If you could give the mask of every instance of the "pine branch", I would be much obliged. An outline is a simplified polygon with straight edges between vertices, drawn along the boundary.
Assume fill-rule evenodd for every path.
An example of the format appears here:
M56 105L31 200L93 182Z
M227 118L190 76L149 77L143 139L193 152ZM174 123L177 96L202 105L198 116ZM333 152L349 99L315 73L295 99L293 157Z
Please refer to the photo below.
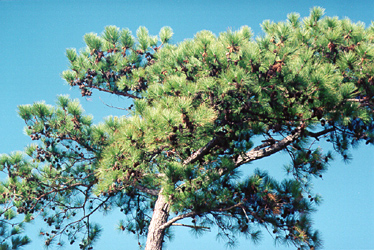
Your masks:
M373 100L371 100L367 98L361 98L357 99L348 99L345 101L352 102L360 103L360 107L368 107L373 108L374 106L374 104L369 102Z
M206 145L195 152L184 161L183 160L183 165L187 165L193 163L197 161L206 155L209 151L211 149L219 142L219 138L216 137L214 138L206 144Z
M36 197L34 198L36 202L30 209L31 210L35 208L40 200L42 200L42 198L46 197L54 192L56 197L57 193L67 190L69 190L73 188L81 187L85 187L89 188L93 186L91 185L89 186L85 184L79 183L73 183L75 184L70 184L65 186L65 187L57 189L58 188L52 188L52 190L45 193L44 193L38 197ZM42 185L41 183L40 185ZM48 185L47 187L49 187Z
M335 127L331 127L331 128L323 130L319 132L314 133L314 132L307 131L307 135L313 137L318 140L319 140L319 137L328 133L331 132L335 131L336 129Z
M182 214L171 219L160 227L160 230L163 230L169 227L175 222L185 218L192 217L201 214L201 212L191 212L183 214ZM238 203L229 207L223 208L213 209L208 211L206 211L210 213L215 212L223 212L228 211L237 207L239 207L243 205L243 203Z
M100 101L105 105L111 108L115 108L121 110L126 110L126 109L118 107L113 106L106 103L99 97Z
M91 86L91 88L94 88L100 91L106 92L112 94L118 95L119 96L123 96L135 99L141 99L141 98L134 95L130 94L126 92L124 93L125 92L113 91L109 90L99 87L95 86Z
M235 163L236 167L248 162L256 160L270 155L280 151L289 145L294 141L300 137L303 131L302 126L295 128L295 133L290 135L279 141L266 141L245 154L245 159L240 155ZM203 147L198 150L189 157L182 163L185 165L196 162L209 152L209 150L215 146L219 142L219 138L215 137ZM307 133L308 135L317 139L321 136L335 130L335 128L329 128L329 129L321 131L317 133L312 132L308 131Z
M62 235L71 225L76 224L82 221L87 218L88 218L93 214L106 203L108 202L108 201L111 197L109 196L103 201L95 208L90 212L91 213L86 214L79 219L71 222L66 225L65 226L64 228L59 231L59 232L52 236L52 239L59 235Z
M169 227L175 222L185 218L196 216L199 213L195 212L190 212L188 213L182 214L171 219L160 227L160 230L163 230Z
M178 223L173 223L172 226L181 226L197 229L201 229L210 230L210 227L198 226L193 225L189 225Z
M302 124L301 126L297 127L291 134L276 143L272 144L269 145L269 142L265 142L265 143L253 149L248 152L243 156L240 155L236 161L235 162L235 167L238 167L243 164L269 156L280 151L284 149L293 142L302 136L304 129Z
M141 191L142 192L143 192L150 195L157 196L159 194L160 190L152 189L147 188L140 185L136 185L135 188Z
M361 99L348 99L345 101L352 102L360 102L361 103L367 101L367 99L363 98L359 98Z

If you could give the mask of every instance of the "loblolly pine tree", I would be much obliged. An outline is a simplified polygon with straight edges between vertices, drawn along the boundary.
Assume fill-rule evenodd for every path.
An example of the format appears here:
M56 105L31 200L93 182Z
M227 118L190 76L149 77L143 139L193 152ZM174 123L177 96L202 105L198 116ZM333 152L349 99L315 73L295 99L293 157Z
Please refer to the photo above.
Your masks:
M318 142L325 140L347 161L351 144L374 143L374 66L374 24L365 29L364 24L323 16L323 8L312 8L310 15L301 20L298 14L289 14L287 21L276 23L265 21L262 25L265 36L253 39L250 28L245 26L237 31L229 30L216 36L209 31L198 32L194 38L176 45L168 44L173 33L170 27L163 27L158 36L150 36L146 28L140 26L134 38L129 30L108 26L101 35L90 33L84 36L87 47L78 53L73 48L66 51L71 68L61 74L69 85L80 89L82 96L90 96L93 90L131 98L133 102L127 116L106 118L102 124L93 125L91 116L85 114L78 101L59 95L55 108L42 102L19 106L19 114L26 124L26 133L38 143L27 146L24 153L14 153L0 157L1 170L8 176L1 184L3 210L24 214L24 221L30 221L37 215L43 217L48 229L40 232L46 237L45 245L61 245L64 234L70 243L78 242L81 249L92 249L101 229L89 219L94 214L118 207L125 217L119 223L118 228L146 238L145 250L160 250L172 226L185 226L201 232L215 225L229 245L235 244L237 236L244 235L258 242L261 229L267 229L279 243L294 245L301 249L314 249L321 246L320 236L312 227L310 215L322 199L311 189L312 178L321 178L332 158L332 153L322 151ZM284 151L290 156L290 164L285 168L290 177L278 183L264 171L256 170L248 177L241 176L237 170L243 165ZM192 219L190 224L181 223L186 218Z

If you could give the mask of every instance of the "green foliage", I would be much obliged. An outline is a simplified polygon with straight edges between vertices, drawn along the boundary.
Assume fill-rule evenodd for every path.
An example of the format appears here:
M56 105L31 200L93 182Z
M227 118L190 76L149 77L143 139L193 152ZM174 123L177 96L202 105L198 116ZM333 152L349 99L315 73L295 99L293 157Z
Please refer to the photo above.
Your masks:
M66 51L66 55L69 60L71 63L75 62L75 61L77 58L77 53L75 49L71 48L72 49L67 49Z
M171 28L169 27L163 27L160 31L159 36L162 44L168 43L171 38L173 34L173 32Z
M3 214L4 212L5 211L1 211L0 227L0 248L1 250L20 249L24 249L23 247L29 244L32 241L26 236L21 236L24 232L24 224L22 223L13 223L11 219L9 218L4 218Z
M91 52L92 51L98 51L100 50L103 43L102 37L101 39L97 34L93 33L89 33L84 36L84 40Z
M115 44L117 43L120 37L120 33L119 28L118 28L115 26L106 26L102 36L108 43Z
M218 37L209 31L201 31L192 38L175 45L169 44L173 34L171 27L162 28L158 37L150 35L146 27L139 27L134 38L129 30L108 26L101 35L90 33L84 36L87 47L78 54L75 49L67 49L66 54L71 65L62 75L69 85L80 88L82 96L91 96L94 90L101 91L134 99L127 116L106 118L101 124L93 125L91 116L85 114L79 102L66 96L59 96L55 108L42 102L19 106L19 115L26 123L25 133L38 143L27 147L24 154L18 153L0 156L0 170L7 176L0 186L3 207L12 204L29 222L35 213L41 213L49 229L40 231L46 238L46 245L61 244L59 235L65 235L71 244L81 242L81 249L90 249L100 233L100 228L90 222L91 215L100 211L104 213L118 207L125 217L118 225L118 229L146 237L158 196L166 198L168 221L164 222L166 237L173 222L189 217L192 221L188 226L196 233L202 233L212 226L218 226L218 237L224 238L231 247L235 244L237 236L242 235L258 243L263 227L272 233L278 243L291 244L304 249L313 249L322 245L318 233L312 228L311 214L323 199L311 189L313 179L322 177L336 152L348 161L350 148L362 142L374 144L374 66L374 28L345 19L323 17L323 8L313 8L309 17L301 19L298 13L289 14L286 22L264 21L262 25L265 35L252 39L252 31L246 25L237 31L230 30L220 33ZM241 165L284 151L290 156L290 163L284 167L289 177L279 183L267 173L257 170L249 177L243 178L238 170ZM322 151L320 139L330 143L334 152ZM3 214L4 219L12 219L16 214L15 210L7 209Z
M150 38L148 32L148 30L144 27L139 27L136 33L139 44L141 50L146 51L147 49L150 45Z
M133 47L135 40L133 36L131 35L131 31L130 31L127 29L123 29L121 32L120 41L122 46L126 49Z

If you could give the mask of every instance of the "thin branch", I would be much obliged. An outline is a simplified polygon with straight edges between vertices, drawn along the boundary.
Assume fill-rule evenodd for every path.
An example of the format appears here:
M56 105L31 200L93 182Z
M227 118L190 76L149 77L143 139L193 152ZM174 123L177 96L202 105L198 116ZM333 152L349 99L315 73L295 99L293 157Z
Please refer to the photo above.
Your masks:
M363 102L367 99L362 99L364 98L360 99L348 99L345 101L354 102Z
M182 214L171 219L165 223L160 227L160 230L163 230L169 227L174 223L179 220L186 218L195 216L202 213L194 212L190 212L188 213ZM228 211L234 208L239 207L243 205L243 203L239 203L226 208L224 208L214 209L206 212L212 213L210 212L223 212Z
M100 101L105 105L111 108L114 108L122 110L126 110L126 109L118 107L113 106L105 103L101 98L102 97L99 97Z
M52 235L52 239L58 235L61 234L66 231L66 230L70 225L78 223L83 220L90 217L93 213L94 213L104 204L111 198L110 196L105 199L105 200L89 213L86 215L85 215L81 218L75 221L71 222L66 225L65 226L62 230L53 236ZM76 233L78 232L77 230Z
M335 127L331 127L331 128L323 130L319 132L314 133L314 132L307 131L307 135L313 137L318 140L319 140L319 137L328 133L331 132L335 131L336 129Z
M201 229L210 230L210 227L198 226L193 225L189 225L178 223L173 223L172 226L181 226L197 229Z
M248 222L249 224L250 220L243 206L241 206L242 209L245 215Z
M101 91L113 94L127 97L135 99L141 99L141 98L131 94L127 93L120 92L116 91L113 91L107 90L103 88L95 86L91 86L91 88L94 88L100 91Z
M171 219L167 222L163 224L160 228L160 230L163 230L169 227L175 222L182 219L190 217L195 216L199 213L195 212L190 212L188 213L182 214Z
M373 107L374 105L373 103L371 103L369 102L373 100L372 99L362 98L358 99L348 99L345 101L351 102L355 102L360 103L360 107Z

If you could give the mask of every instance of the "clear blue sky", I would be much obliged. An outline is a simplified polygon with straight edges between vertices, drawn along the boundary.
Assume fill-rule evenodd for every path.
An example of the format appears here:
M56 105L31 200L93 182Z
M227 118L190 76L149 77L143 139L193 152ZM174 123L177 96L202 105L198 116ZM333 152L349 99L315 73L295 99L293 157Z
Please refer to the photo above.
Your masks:
M71 89L60 77L60 73L67 68L68 62L64 54L66 49L71 47L80 48L84 46L82 37L85 33L92 32L101 33L105 25L115 25L121 28L127 27L134 32L140 26L146 26L152 34L156 35L163 26L171 26L175 34L172 42L177 43L186 38L191 38L195 33L204 29L210 30L217 35L228 28L237 29L244 25L250 26L257 36L261 34L260 23L266 19L277 21L285 20L288 13L297 12L304 16L308 16L310 7L319 6L326 8L326 15L342 18L347 17L356 22L361 21L369 25L374 18L374 1L295 1L291 0L265 1L165 1L104 1L92 0L88 1L20 0L0 0L0 154L22 149L31 141L23 132L24 121L17 117L16 108L18 104L26 104L42 100L53 105L58 94L68 94L74 98L79 98L87 112L94 115L96 123L101 121L103 117L110 115L122 115L121 111L106 107L103 103L121 107L126 106L130 101L109 95L94 93L90 99L81 98L78 89ZM374 147L364 145L352 151L354 160L347 166L338 156L322 180L315 181L315 191L323 195L325 201L314 215L315 227L321 231L324 241L325 249L374 249ZM120 217L119 212L105 217L98 215L96 219L104 225L104 233L96 249L124 249L133 250L138 249L136 240L133 236L116 232L114 228ZM196 240L187 229L177 228L174 240L166 245L165 249L186 249L225 250L223 243L215 240L215 229ZM282 164L288 162L283 154L244 167L250 170L256 167L268 169L272 175L283 179ZM275 247L271 238L264 231L264 240L256 246L249 241L241 240L238 249L287 249L283 246ZM42 249L40 238L36 240L25 249ZM27 230L31 237L37 235L40 225L36 224ZM76 244L73 248L68 246L64 249L80 249Z

